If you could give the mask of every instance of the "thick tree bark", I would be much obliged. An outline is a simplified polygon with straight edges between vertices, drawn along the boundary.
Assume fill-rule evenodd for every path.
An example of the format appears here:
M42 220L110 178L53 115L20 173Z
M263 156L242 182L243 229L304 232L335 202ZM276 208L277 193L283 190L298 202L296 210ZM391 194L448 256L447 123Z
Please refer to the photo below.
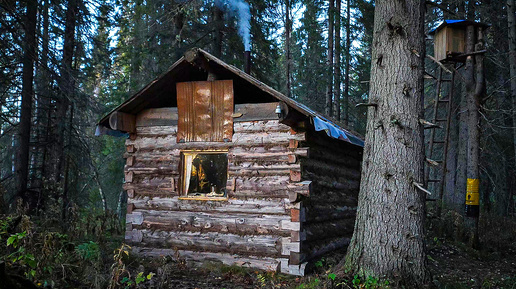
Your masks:
M291 3L290 0L285 0L286 9L285 22L285 46L286 68L286 95L287 97L291 97L291 62L290 43L292 24L292 23L290 15L291 6L290 8Z
M378 105L368 108L367 128L358 209L354 233L345 262L345 267L348 271L365 277L371 276L399 281L409 286L419 286L428 281L429 277L426 267L426 259L424 244L425 193L415 185L423 183L424 161L423 127L417 122L423 115L422 103L424 62L420 55L425 55L424 34L424 1L413 0L405 1L376 1L371 75L370 102Z
M350 0L347 0L346 24L346 44L345 67L345 77L344 86L345 84L343 99L344 118L343 120L345 125L348 125L350 120L349 113L349 88L350 80L349 76L350 72L351 44L351 40L350 11Z
M508 21L509 35L509 58L510 68L511 90L511 96L513 112L513 139L515 163L516 165L516 30L515 7L516 3L515 0L507 0L507 11L508 15L507 17Z
M335 81L334 85L335 89L334 104L334 116L336 120L340 121L341 117L341 106L340 102L341 96L341 34L341 0L336 0L335 19L335 71L334 75Z
M32 113L33 83L34 75L33 73L36 56L36 33L37 11L37 1L28 0L27 4L24 41L25 43L23 63L22 84L22 94L20 120L18 127L19 129L19 134L17 152L17 156L15 162L17 193L23 199L24 203L29 204L32 209L35 204L36 196L29 196L27 193L27 188L29 165L29 148Z
M331 117L333 112L332 108L333 98L333 49L334 33L333 35L334 29L334 0L329 0L328 17L328 42L327 65L327 80L328 82L326 92L326 108L325 112L327 116Z

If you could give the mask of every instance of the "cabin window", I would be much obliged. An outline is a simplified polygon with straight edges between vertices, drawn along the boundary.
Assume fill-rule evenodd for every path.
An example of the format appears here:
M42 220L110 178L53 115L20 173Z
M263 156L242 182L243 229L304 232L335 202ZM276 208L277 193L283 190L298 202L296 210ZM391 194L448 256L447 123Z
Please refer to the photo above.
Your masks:
M228 171L228 163L227 152L219 151L185 151L181 153L182 171L182 186L181 194L183 198L206 199L227 199L227 194L226 187Z
M221 80L217 81L180 82L176 84L177 94L178 118L178 123L177 142L228 142L232 140L233 126L233 84L232 80Z

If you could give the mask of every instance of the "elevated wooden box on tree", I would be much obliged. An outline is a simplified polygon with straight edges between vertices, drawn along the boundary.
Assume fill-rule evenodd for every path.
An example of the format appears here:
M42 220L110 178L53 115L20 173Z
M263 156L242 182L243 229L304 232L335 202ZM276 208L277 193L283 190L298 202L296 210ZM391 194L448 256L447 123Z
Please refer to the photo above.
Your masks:
M464 62L466 58L465 52L466 34L466 27L470 25L477 27L488 27L488 25L486 24L469 20L446 20L436 28L430 31L429 34L433 35L434 43L434 56L437 61L444 62Z
M126 241L131 244L134 251L147 256L179 256L193 262L218 261L228 265L239 265L303 276L307 263L330 251L345 247L349 242L353 229L359 186L363 141L361 137L278 92L238 69L223 62L201 49L194 49L189 51L165 73L99 121L100 130L113 135L125 132L132 136L126 140L125 190L128 194Z

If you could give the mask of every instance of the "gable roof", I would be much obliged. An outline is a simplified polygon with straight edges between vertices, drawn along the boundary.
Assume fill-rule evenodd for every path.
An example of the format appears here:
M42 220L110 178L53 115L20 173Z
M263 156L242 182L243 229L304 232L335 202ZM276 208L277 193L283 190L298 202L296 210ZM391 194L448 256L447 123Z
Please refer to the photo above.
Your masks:
M311 120L317 130L325 130L330 137L340 139L359 146L364 146L363 137L357 133L345 128L302 104L284 95L239 69L226 63L205 51L199 48L194 48L188 51L165 72L106 115L98 122L99 126L109 129L109 117L115 112L122 112L132 114L136 114L144 109L164 107L177 107L176 88L176 83L190 81L206 81L209 72L214 73L218 79L232 79L234 84L234 91L235 103L255 103L279 101L283 102L288 106Z

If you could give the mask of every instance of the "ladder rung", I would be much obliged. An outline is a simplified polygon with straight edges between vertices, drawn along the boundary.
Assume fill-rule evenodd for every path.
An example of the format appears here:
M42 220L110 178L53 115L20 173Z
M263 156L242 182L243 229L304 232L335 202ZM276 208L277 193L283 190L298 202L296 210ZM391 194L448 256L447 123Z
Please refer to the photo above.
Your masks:
M439 182L442 180L434 179L430 179L426 182Z
M436 144L443 144L446 142L442 141L435 141L434 139L433 143Z
M441 79L442 82L451 82L451 79Z
M448 102L451 100L447 99L439 99L438 102Z
M433 121L438 122L443 122L448 120L446 119L436 119Z

